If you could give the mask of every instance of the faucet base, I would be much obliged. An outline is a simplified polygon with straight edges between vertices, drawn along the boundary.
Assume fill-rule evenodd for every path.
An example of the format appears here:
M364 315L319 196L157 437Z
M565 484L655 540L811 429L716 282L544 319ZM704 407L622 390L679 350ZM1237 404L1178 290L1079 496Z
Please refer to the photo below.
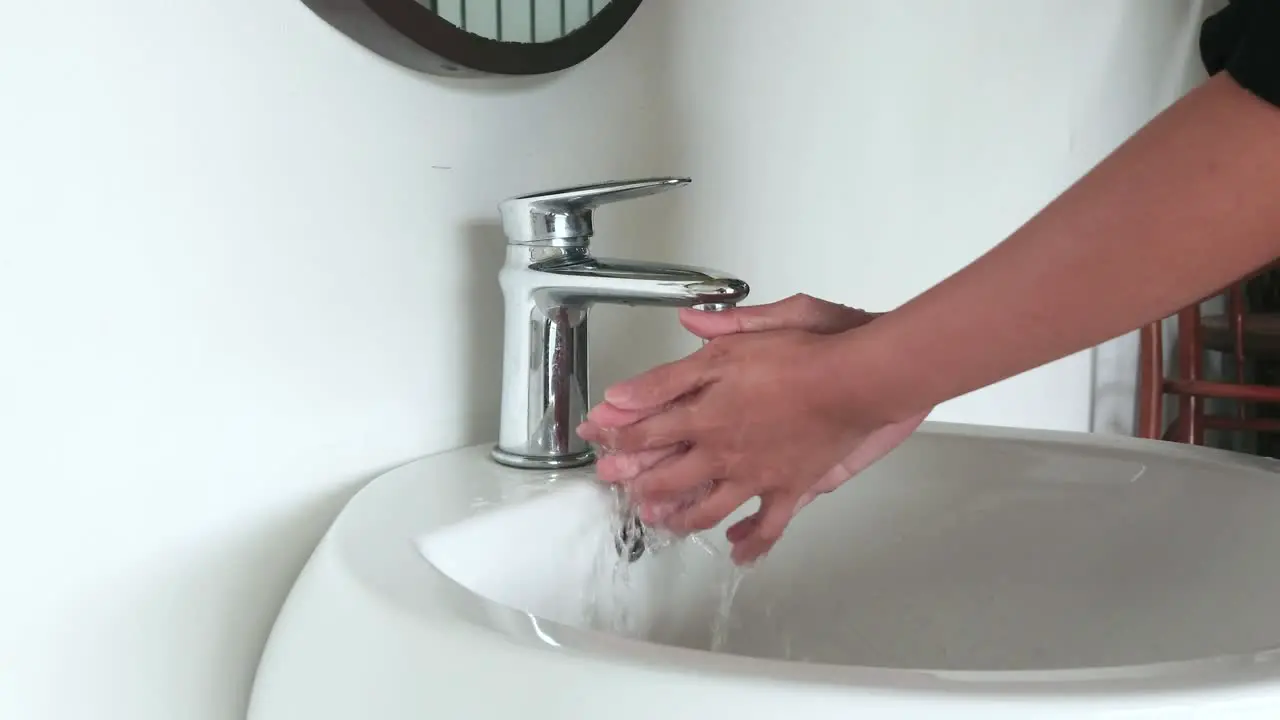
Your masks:
M587 466L595 462L596 458L595 451L588 449L582 452L569 455L553 456L533 456L509 452L496 445L490 452L492 459L502 465L520 469L541 470L569 469Z

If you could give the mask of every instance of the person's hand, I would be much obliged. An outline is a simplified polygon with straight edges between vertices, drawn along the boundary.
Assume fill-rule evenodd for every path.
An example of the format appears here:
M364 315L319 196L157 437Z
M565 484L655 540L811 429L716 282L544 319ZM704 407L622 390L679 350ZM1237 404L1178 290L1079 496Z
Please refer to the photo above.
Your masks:
M818 495L832 490L897 446L913 432L928 412L898 423L879 423L833 401L824 373L830 364L814 356L830 358L835 349L829 339L868 323L877 315L800 295L777 303L713 313L682 311L680 320L691 332L712 342L700 352L610 389L579 431L583 437L614 451L599 460L597 471L602 480L625 484L644 521L684 533L711 528L752 496L761 496L761 510L728 530L736 562L748 562L769 551L795 513Z

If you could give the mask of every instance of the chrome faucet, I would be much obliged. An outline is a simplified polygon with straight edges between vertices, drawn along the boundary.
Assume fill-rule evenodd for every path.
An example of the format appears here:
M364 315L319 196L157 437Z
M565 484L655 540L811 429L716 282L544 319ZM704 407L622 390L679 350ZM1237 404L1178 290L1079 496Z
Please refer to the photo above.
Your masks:
M499 204L507 246L506 259L499 278L504 298L505 320L500 435L491 457L503 465L529 469L571 468L587 465L596 459L592 448L575 433L589 410L588 319L591 306L597 303L632 305L705 307L718 310L741 302L750 291L746 283L720 272L679 265L595 258L590 251L593 211L602 204L646 196L690 183L688 178L658 178L583 186L516 197Z

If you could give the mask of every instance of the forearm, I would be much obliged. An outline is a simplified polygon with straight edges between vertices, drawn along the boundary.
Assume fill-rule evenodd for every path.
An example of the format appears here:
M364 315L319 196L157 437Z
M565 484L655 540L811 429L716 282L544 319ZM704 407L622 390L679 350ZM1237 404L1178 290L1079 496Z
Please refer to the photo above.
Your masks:
M1168 315L1280 256L1280 110L1240 88L1224 72L1175 103L1004 242L956 274L896 310L840 339L851 357L859 357L857 372L848 374L850 392L862 403L877 403L894 420L1086 348ZM874 398L865 397L868 386L874 386Z

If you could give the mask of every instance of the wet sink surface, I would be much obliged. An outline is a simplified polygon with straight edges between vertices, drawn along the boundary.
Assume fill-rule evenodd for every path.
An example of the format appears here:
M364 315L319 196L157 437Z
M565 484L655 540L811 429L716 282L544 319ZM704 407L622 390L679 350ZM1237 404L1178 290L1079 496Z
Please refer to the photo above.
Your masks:
M646 553L636 564L618 566L612 542L612 500L583 473L564 475L553 489L516 502L481 508L418 539L427 561L472 592L539 618L658 643L763 658L885 668L975 671L1049 670L1150 664L1254 652L1280 644L1280 521L1280 482L1263 466L1222 472L1218 461L1022 439L981 442L944 435L918 436L841 489L804 509L772 554L744 575L725 614L726 590L736 578L719 529L702 534L702 543L684 542Z

